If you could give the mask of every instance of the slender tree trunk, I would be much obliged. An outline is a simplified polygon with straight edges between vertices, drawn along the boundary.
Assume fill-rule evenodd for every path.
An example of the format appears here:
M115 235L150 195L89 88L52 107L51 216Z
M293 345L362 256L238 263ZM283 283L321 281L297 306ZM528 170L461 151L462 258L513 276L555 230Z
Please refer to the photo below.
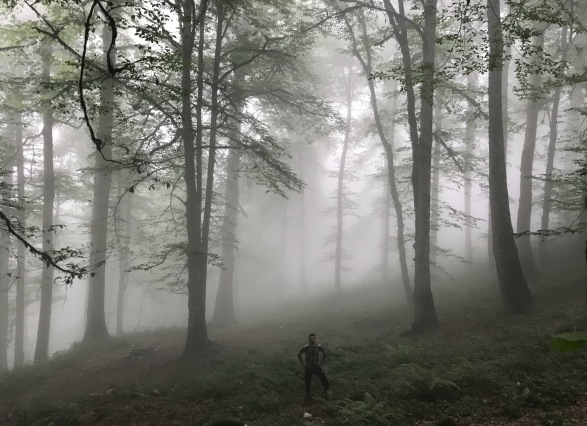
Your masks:
M427 0L424 7L423 62L423 66L427 73L422 85L422 97L420 118L421 122L421 134L418 138L418 131L415 96L413 85L412 61L407 34L404 5L403 0L398 0L398 12L389 0L384 0L384 5L391 25L402 54L407 102L408 119L413 160L412 179L416 220L414 298L415 319L413 325L414 332L434 327L438 323L430 283L430 239L430 186L433 100L436 26L436 0Z
M223 224L221 230L221 245L222 267L220 271L218 288L212 322L217 325L225 326L237 323L234 305L234 274L236 262L236 250L237 244L236 239L239 210L239 173L241 152L237 149L229 149L226 168L226 181ZM241 123L236 119L231 122L232 141L239 141L241 137ZM244 106L244 102L238 102L235 111L235 117L239 116ZM235 74L235 81L234 85L237 91L241 80L239 76Z
M415 331L426 330L436 326L438 322L431 289L430 270L430 219L431 161L433 131L433 109L435 53L437 0L426 0L424 6L423 67L425 71L421 91L421 110L420 114L421 126L421 132L418 147L418 188L415 205L416 226L415 239L415 258L414 297L415 317L413 327Z
M0 233L0 373L8 369L8 342L10 322L9 305L9 291L10 287L9 264L10 253L9 249L10 245L10 237L7 231L2 230ZM4 182L8 188L11 188L13 178L11 172L4 177ZM4 169L10 171L12 167L5 164ZM10 189L5 189L3 191L10 191Z
M352 110L352 103L354 90L353 73L353 67L351 63L348 69L348 77L345 75L346 89L346 106L347 110L346 121L346 126L338 174L337 189L337 214L336 237L335 260L335 292L341 293L341 278L343 250L342 246L343 234L344 197L344 181L345 169L351 130Z
M95 154L94 191L90 232L90 266L93 270L94 275L89 277L89 282L87 306L87 322L83 342L100 340L109 337L105 316L105 304L106 270L105 266L107 246L110 189L112 178L112 171L108 161L112 156L112 134L114 123L114 80L111 75L106 75L100 85L100 93L101 111L97 134L102 143L101 151ZM112 36L111 29L105 24L102 33L102 48L106 63L106 56L110 47ZM113 64L116 58L115 49L112 49L110 59Z
M53 158L53 129L54 121L51 102L45 99L42 105L43 128L42 133L44 143L43 152L44 175L43 180L43 231L42 250L47 253L53 250L53 234L51 227L55 221L53 215L55 194L54 183ZM53 268L43 263L41 282L41 297L37 339L34 357L34 362L44 362L48 358L53 288ZM47 84L50 80L52 57L52 48L50 39L43 39L41 47L42 71L42 80Z
M403 208L400 200L395 177L394 152L395 124L392 120L389 141L387 138L381 121L374 82L372 79L367 79L370 93L370 101L376 128L386 156L389 192L395 210L397 223L397 243L402 281L408 304L413 304L413 291L410 282L406 257ZM359 44L354 34L353 27L347 21L347 28L352 39L353 53L362 66L364 74L368 76L372 74L372 56L367 25L364 15L361 11L359 18L362 34L362 39L364 51L364 57L359 48ZM388 269L389 247L389 201L386 201L386 220L384 228L384 234L383 273L386 274ZM392 112L397 110L397 98L393 97Z
M503 113L502 117L504 137L504 147L506 159L506 163L507 165L508 145L508 139L509 131L508 133L509 121L509 74L511 59L509 58L511 54L512 46L508 45L505 52L505 56L502 69L502 101ZM510 12L510 7L508 3L504 7L507 16Z
M380 265L381 271L381 282L385 284L389 282L391 277L390 272L389 258L390 246L390 233L391 199L391 192L388 180L383 182L383 204L381 228L381 261Z
M508 130L509 124L509 71L511 60L507 59L503 61L502 72L502 90L501 94L502 98L502 120L504 144L504 153L507 164L509 134ZM495 258L493 252L493 233L491 224L492 222L490 206L488 209L488 230L487 237L488 261L490 268L495 269ZM508 58L511 53L512 48L509 44L505 53L505 57Z
M475 107L470 101L468 105L465 131L466 157L464 183L464 201L465 213L467 217L471 216L472 177L472 164L475 141ZM471 263L473 259L472 230L468 224L465 228L465 239L464 244L465 250L465 259ZM467 90L471 96L474 86L474 75L470 73L467 77ZM491 228L489 223L488 229Z
M16 295L15 324L14 368L24 365L24 360L25 356L24 351L25 313L25 257L26 249L23 243L18 242L17 252ZM15 133L16 157L19 205L23 206L16 213L19 223L25 227L25 213L24 209L25 195L25 183L23 143L23 133L22 112L16 112Z
M236 261L236 232L238 220L239 190L239 175L240 153L237 149L229 150L227 165L227 179L225 193L224 218L221 233L221 240L222 246L221 250L223 266L220 272L218 288L215 307L212 321L214 324L223 326L232 325L237 322L234 305L234 273Z
M188 326L186 342L184 350L184 358L192 357L208 344L205 316L204 284L200 278L200 257L202 252L201 241L201 210L202 205L201 178L202 114L204 50L205 20L208 2L204 0L200 3L199 18L198 70L196 80L197 91L196 114L196 122L197 130L194 134L191 106L192 82L191 71L194 43L195 45L192 17L194 5L191 0L183 0L182 5L181 27L182 45L182 134L185 160L186 204L187 239L188 299Z
M442 107L444 99L444 93L442 89L437 90L437 98L434 103L434 146L432 164L431 210L431 232L430 243L431 249L430 260L432 264L436 264L436 255L438 244L438 235L440 219L439 202L440 192L439 194L440 180L440 165L441 149L439 140L442 136Z
M212 206L214 199L214 182L216 159L216 154L218 119L220 107L218 101L219 82L224 20L224 2L221 0L215 0L217 20L216 27L215 47L214 58L212 69L212 76L210 110L210 117L209 148L208 153L206 175L205 200L204 205L202 228L202 242L203 252L200 258L201 280L203 284L203 300L206 301L206 291L208 263L208 256L210 225L212 210ZM204 147L200 146L200 150Z
M188 326L186 342L183 354L184 358L192 358L205 351L209 344L206 321L206 291L208 231L212 192L211 182L214 170L215 121L218 113L216 102L213 97L211 104L210 148L208 162L208 176L205 190L203 186L203 134L204 68L204 57L206 46L205 38L207 25L206 18L209 2L205 0L200 1L197 23L191 20L195 13L193 0L184 0L182 4L181 28L182 42L182 132L185 153L186 211L188 242L187 248L188 278ZM196 126L195 133L193 127L191 105L191 95L193 90L191 72L196 28L198 32L196 88L197 92L195 106ZM212 96L217 96L218 84L217 68L218 64L218 27L222 25L222 12L218 10L217 38L216 42ZM208 198L204 204L204 195Z
M132 204L133 196L131 193L127 193L123 202L123 214L124 218L122 222L125 228L125 234L117 236L119 251L119 270L116 315L116 332L118 336L124 333L124 298L128 285L129 271L128 273L129 263L129 247L132 230ZM122 196L121 189L123 184L121 178L118 184L119 197Z
M410 282L405 245L405 230L403 208L402 204L400 200L396 182L395 171L395 167L393 155L393 136L389 141L383 139L382 141L386 155L389 189L396 216L397 226L397 245L403 286L407 301L409 305L413 305L413 290ZM375 111L376 120L380 121L379 113ZM392 126L391 134L394 135L394 129L395 125ZM389 239L389 232L386 237ZM378 126L382 126L380 122Z
M302 294L306 295L308 291L308 287L306 267L306 221L305 192L302 192L299 197L299 239L298 243L300 274L300 286ZM298 145L298 152L299 176L302 181L304 180L304 159L303 144L301 141Z
M6 371L8 368L8 352L9 320L9 295L8 295L10 286L8 274L8 259L9 253L7 248L7 243L9 243L8 233L1 231L0 240L0 323L0 372Z
M517 233L531 231L532 195L532 180L538 121L538 116L542 101L537 99L528 100L527 106L525 138L520 165L520 184L519 199L517 221ZM520 259L526 276L536 277L539 272L532 253L531 242L531 236L522 236L517 239L517 243ZM531 77L531 83L532 87L539 87L541 83L541 74L536 74ZM542 30L541 35L534 38L534 44L538 46L542 47L544 43L544 38ZM533 62L538 62L535 58Z
M501 91L502 101L502 121L504 145L504 153L507 165L508 147L509 133L508 129L509 125L509 72L511 61L509 58L512 49L511 45L508 45L505 52L501 73L502 73L502 87ZM493 252L493 236L491 210L490 205L488 208L488 217L487 221L488 227L487 239L488 261L490 268L495 269L495 258ZM510 9L509 5L505 5L506 10L507 8L506 14L510 14Z
M418 182L419 152L418 120L416 112L416 97L414 87L412 59L408 37L404 4L404 0L398 0L398 10L396 11L395 7L390 0L383 0L384 6L391 26L402 55L402 61L404 77L404 83L406 94L408 121L413 161L411 178L414 196L414 204L418 203L418 196L419 186Z
M550 128L545 175L543 203L542 208L541 229L545 230L549 228L551 206L552 202L554 162L556 151L556 144L558 136L558 130L559 110L562 88L560 86L555 89L553 96L553 101L549 126ZM561 32L561 42L560 46L562 61L566 61L568 46L567 39L568 27L564 26ZM546 241L546 236L541 239L540 252L541 261L547 260Z
M10 321L9 308L9 293L11 282L9 260L11 256L10 248L11 240L10 235L3 226L0 230L0 372L8 370L8 353ZM4 187L1 195L7 205L12 201L13 189L13 163L14 159L13 152L14 146L10 142L5 152L6 157L3 162L2 169L8 172L4 177ZM12 117L8 130L9 134L7 140L13 140L15 133L15 119ZM13 209L7 210L5 213L11 214Z
M490 64L488 92L489 102L489 178L492 225L494 240L494 245L493 249L496 262L497 273L503 302L506 312L519 313L526 311L533 302L520 263L516 246L514 239L509 208L509 202L503 133L501 86L502 82L503 43L500 18L500 0L487 0L487 11L490 48L489 60Z
M279 219L281 223L280 228L279 243L280 241L278 258L279 266L279 270L277 283L274 293L282 302L285 298L289 279L287 270L289 257L288 254L288 227L289 229L288 212L289 204L287 200L279 199L278 204L280 211L280 215Z
M487 240L488 258L488 264L491 269L495 269L495 258L493 249L494 245L493 229L492 224L492 220L491 203L489 200L488 211L488 216L487 220L488 226Z

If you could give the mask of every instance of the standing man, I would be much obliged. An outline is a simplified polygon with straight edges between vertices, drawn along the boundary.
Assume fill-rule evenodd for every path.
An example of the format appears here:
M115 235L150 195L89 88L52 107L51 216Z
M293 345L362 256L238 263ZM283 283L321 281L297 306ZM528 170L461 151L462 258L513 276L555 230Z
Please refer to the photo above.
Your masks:
M316 335L312 333L308 335L309 343L302 347L297 355L300 362L305 368L305 386L307 398L310 398L310 388L312 376L316 374L319 378L323 386L325 399L328 399L329 384L326 376L321 367L327 357L325 349L321 345L316 343ZM305 365L303 359L301 354L305 354ZM322 356L320 360L320 353L322 353Z

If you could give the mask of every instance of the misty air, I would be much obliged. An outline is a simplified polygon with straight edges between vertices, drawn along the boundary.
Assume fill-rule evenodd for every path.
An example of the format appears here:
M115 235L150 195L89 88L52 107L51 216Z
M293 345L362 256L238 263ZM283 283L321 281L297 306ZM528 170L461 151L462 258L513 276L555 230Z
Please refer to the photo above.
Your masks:
M587 2L579 0L3 0L0 7L0 425L394 426L587 425L587 55Z

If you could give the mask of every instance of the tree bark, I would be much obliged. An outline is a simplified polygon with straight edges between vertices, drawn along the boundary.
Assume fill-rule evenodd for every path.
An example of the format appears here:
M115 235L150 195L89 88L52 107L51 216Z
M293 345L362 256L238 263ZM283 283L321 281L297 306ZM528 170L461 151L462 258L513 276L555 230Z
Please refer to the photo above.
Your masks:
M430 282L430 194L432 130L436 25L436 0L426 0L424 5L423 54L423 67L426 73L422 83L420 120L420 137L418 137L418 130L413 82L412 60L408 40L403 0L398 0L398 12L389 0L384 0L385 9L402 54L407 100L407 109L413 160L412 181L416 221L414 293L414 316L413 331L421 331L432 328L438 324Z
M215 1L217 18L214 59L212 69L210 112L209 148L208 153L206 175L205 200L204 205L202 229L202 239L203 253L200 257L201 279L203 283L204 291L203 296L205 302L206 292L205 294L207 279L209 239L212 208L214 197L214 182L216 159L216 153L218 122L219 111L220 107L218 101L219 82L224 20L224 3L220 0ZM204 147L200 146L200 150Z
M213 194L217 122L219 111L218 98L221 52L223 35L224 3L216 0L216 31L214 60L212 66L212 82L211 87L209 149L208 154L206 183L203 187L203 113L202 106L204 99L204 63L206 24L207 1L203 0L200 4L198 21L198 68L196 76L197 93L196 108L196 129L195 136L192 129L191 110L191 100L192 84L190 71L194 37L192 17L194 5L190 0L183 2L182 51L183 64L182 75L182 117L186 163L186 172L185 176L187 192L186 213L188 225L188 306L189 312L187 337L183 357L191 359L207 349L210 343L207 336L206 313L206 289L209 231Z
M507 165L508 147L508 139L509 131L508 133L509 119L509 72L511 61L510 57L512 48L509 44L506 49L506 50L502 68L502 92L501 90L503 113L502 117L504 137L504 147L506 159L506 163ZM507 3L504 8L506 9L506 15L510 14L510 7Z
M119 270L116 315L116 332L118 336L124 333L124 301L125 295L128 285L129 271L128 273L129 263L129 247L132 230L132 205L133 195L127 192L124 196L125 198L122 205L123 209L123 221L125 229L124 235L117 235L119 254ZM122 182L120 178L118 185L119 197L123 195L121 192Z
M0 233L0 372L8 370L8 350L9 322L10 318L9 313L9 291L10 287L9 266L10 251L9 253L10 241L10 237L8 232L2 230ZM4 182L9 189L13 182L13 178L11 172L4 177ZM10 172L12 166L9 162L6 162L4 168ZM11 191L6 189L3 191Z
M438 235L440 220L439 202L440 172L441 147L439 141L442 129L442 107L444 95L443 88L436 91L437 97L434 103L434 146L432 164L431 211L431 229L430 244L431 248L430 261L432 265L436 264L436 258L438 243Z
M95 153L95 168L92 213L90 232L90 266L93 270L93 276L89 276L87 307L87 322L83 342L100 340L109 337L105 316L105 281L106 270L105 266L107 245L109 210L109 200L112 177L112 172L109 162L112 156L112 132L114 124L114 80L112 75L106 75L100 85L100 96L101 110L97 134L102 143L101 151ZM102 49L104 53L104 63L106 63L112 37L111 29L105 24L102 33ZM115 64L115 48L110 51L110 61Z
M342 262L343 252L342 244L343 236L343 228L344 200L345 196L344 191L344 178L348 148L350 140L352 113L352 104L354 88L353 85L353 67L351 63L348 69L348 76L345 74L346 110L347 108L345 135L344 136L343 147L339 164L337 184L337 213L336 236L335 259L335 290L338 295L341 291Z
M397 246L403 286L408 304L413 304L413 292L409 277L405 246L404 222L403 207L399 197L395 175L394 152L395 124L392 120L389 141L386 135L381 121L374 82L370 77L368 81L371 107L377 131L385 153L388 182L388 190L395 209L397 224ZM365 15L360 11L359 20L361 28L364 51L364 58L361 52L352 27L347 20L347 27L351 35L353 46L353 53L361 64L365 75L369 76L372 72L372 55ZM389 201L386 201L386 225L384 226L383 273L387 275L389 251ZM393 97L392 114L397 110L397 98Z
M307 295L308 291L308 284L306 268L307 264L306 253L307 248L306 245L306 221L305 192L302 192L299 196L299 234L298 249L300 273L300 287L303 295ZM299 167L299 174L300 180L304 181L304 143L300 141L298 144L298 150L297 154Z
M387 174L387 178L383 183L383 205L381 221L381 259L380 263L381 277L381 282L385 285L391 280L390 259L390 251L391 209L391 205L392 201L391 196L391 190L389 187L388 172ZM393 136L390 136L390 143L393 143Z
M545 230L549 228L550 217L550 213L552 202L554 162L556 151L556 144L558 136L558 127L559 111L562 87L558 86L554 92L549 127L550 131L545 174L544 192L542 208L541 229ZM561 35L560 52L561 50L562 61L566 61L568 46L567 39L568 27L562 27ZM547 259L546 240L546 236L541 239L540 252L540 256L543 261Z
M13 367L16 368L24 365L24 357L25 359L24 346L25 316L25 259L26 247L20 242L18 242L17 251L16 292L15 323L15 333L14 360ZM21 226L25 226L25 213L24 209L25 195L25 177L24 168L25 166L23 150L24 146L23 142L22 103L19 95L18 108L19 109L15 115L15 136L18 195L18 202L21 207L16 213L17 218Z
M412 58L410 50L404 5L404 0L398 0L398 10L397 12L390 0L383 0L385 9L402 56L402 61L404 76L407 106L408 123L412 152L412 159L413 161L411 178L414 196L414 204L418 203L418 166L419 168L418 153L419 140L418 131L418 120L416 112L416 98L414 88Z
M9 233L3 229L0 230L0 372L8 370L8 353L10 321L9 308L10 274L10 269L9 260L11 256L10 249L11 239ZM8 172L4 177L5 188L3 188L1 195L6 206L12 202L14 177L13 178L14 156L13 154L14 146L11 141L6 148L2 169ZM12 115L8 129L8 139L12 141L15 135L15 119ZM13 209L7 209L7 213L11 214Z
M53 234L51 230L54 220L53 214L55 197L53 161L53 133L54 119L50 100L45 99L42 104L42 111L43 127L42 134L44 143L43 154L44 173L43 178L43 223L42 230L43 234L42 247L43 252L48 253L53 249ZM37 334L37 339L34 357L34 362L45 362L48 358L53 290L53 268L43 263L41 282L41 295L39 319ZM52 59L52 47L50 39L43 39L41 46L42 74L42 80L45 84L50 82L50 78Z
M532 195L532 177L537 133L538 117L542 101L538 99L530 99L527 104L525 136L520 165L520 182L519 199L517 221L517 233L531 231ZM534 260L531 244L531 237L529 235L518 237L517 243L520 259L526 276L535 277L539 274L538 268ZM541 83L541 74L536 74L531 77L531 83L532 87L539 87ZM543 31L541 31L541 35L534 37L534 45L542 47L544 43ZM538 61L534 57L533 62Z
M182 4L181 28L182 46L182 137L184 146L186 195L187 250L188 290L188 326L186 342L184 349L184 358L194 357L208 345L207 330L205 316L205 282L202 282L200 274L200 258L202 254L201 232L202 204L202 173L201 169L202 163L201 151L202 147L202 112L204 59L206 14L208 2L204 0L200 3L199 16L199 22L198 67L196 81L197 90L196 115L197 132L194 133L191 106L191 95L193 90L191 72L193 49L195 42L194 37L192 16L195 7L192 0L184 0Z
M487 0L487 8L488 28L490 48L489 63L490 67L488 88L489 108L489 176L491 212L494 243L493 249L502 299L506 312L519 313L526 311L533 302L520 263L514 238L509 208L509 202L503 131L501 86L502 82L503 44L500 18L500 0Z
M224 215L221 233L221 243L222 269L220 270L219 281L214 312L212 322L217 325L224 326L234 325L237 322L234 305L234 273L236 262L236 232L238 220L239 190L239 176L240 152L234 148L229 151L227 162L227 179L225 193Z
M222 267L220 274L215 306L212 321L216 325L225 326L234 325L237 321L234 305L234 274L236 263L236 238L239 210L239 173L241 152L237 149L229 149L226 167L226 181L223 224L221 230L221 247ZM241 137L241 124L235 117L231 124L232 141L239 141ZM239 116L244 106L244 102L237 102L234 117ZM241 79L236 74L234 86L237 90Z
M418 164L418 190L416 195L415 210L416 219L414 297L415 316L413 328L416 332L430 329L438 324L431 287L430 272L430 225L431 157L433 133L433 112L434 80L437 0L426 0L424 6L423 64L424 74L421 90L421 106L420 117L421 121L417 160Z
M475 140L475 108L471 101L468 104L465 133L466 157L464 181L464 201L465 213L467 217L471 216L472 177L472 163ZM471 263L473 259L472 231L470 226L465 225L465 239L464 244L465 250L465 259ZM474 86L474 75L470 73L467 77L467 90L471 96ZM488 229L491 226L489 222Z

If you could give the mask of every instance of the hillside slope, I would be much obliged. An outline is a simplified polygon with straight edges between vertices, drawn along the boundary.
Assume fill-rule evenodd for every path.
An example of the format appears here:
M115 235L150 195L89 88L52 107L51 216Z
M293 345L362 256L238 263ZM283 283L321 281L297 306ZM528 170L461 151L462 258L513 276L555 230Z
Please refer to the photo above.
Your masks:
M278 318L258 316L256 322L229 329L210 329L215 346L199 360L180 361L184 330L160 330L117 337L92 347L77 345L41 366L28 366L0 378L0 424L21 425L209 425L216 424L281 425L539 425L587 424L586 402L587 382L587 350L561 354L550 350L549 342L553 334L587 328L587 307L585 301L586 271L582 263L573 268L563 267L549 271L540 281L532 283L536 306L530 315L512 317L502 316L495 282L477 278L463 288L464 277L435 291L442 325L433 332L416 335L403 334L409 323L411 311L398 300L391 302L377 295L376 288L365 292L347 292L345 299L328 304L328 295L294 307L295 314L282 313ZM330 354L325 368L332 385L332 400L304 400L302 371L295 356L309 332L314 332ZM314 377L313 388L319 396L319 381ZM236 423L216 423L229 418ZM304 421L304 412L313 415ZM393 312L387 306L398 305Z

